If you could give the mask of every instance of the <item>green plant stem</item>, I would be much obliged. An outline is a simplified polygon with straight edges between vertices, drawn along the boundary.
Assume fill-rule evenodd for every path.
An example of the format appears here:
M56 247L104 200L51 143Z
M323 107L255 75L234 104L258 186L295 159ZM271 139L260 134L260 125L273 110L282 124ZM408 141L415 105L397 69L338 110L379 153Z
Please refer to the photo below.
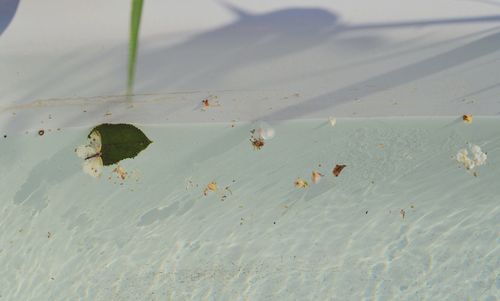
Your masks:
M138 41L140 25L143 4L143 0L132 0L131 21L130 33L129 48L128 65L127 88L127 95L133 95L133 90L135 75L137 55L138 45Z

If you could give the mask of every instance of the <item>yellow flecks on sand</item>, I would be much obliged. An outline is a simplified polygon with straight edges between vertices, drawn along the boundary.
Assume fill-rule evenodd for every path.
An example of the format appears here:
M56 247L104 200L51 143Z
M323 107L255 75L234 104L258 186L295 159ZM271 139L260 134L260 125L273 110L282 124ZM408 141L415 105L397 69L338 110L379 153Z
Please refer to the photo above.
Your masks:
M337 121L336 118L332 117L329 117L329 122L331 126L332 127L334 127L335 126Z
M472 123L473 117L472 119L472 115L468 114L470 115L463 115L462 118L464 122L468 123Z
M299 178L294 182L295 187L300 188L307 188L309 186L308 182L303 179Z
M215 191L213 192L217 191L218 187L216 182L212 181L213 182L210 182L207 186L204 191L204 195L206 196L207 195L209 191Z
M315 184L319 182L323 176L324 175L316 171L313 171L312 174L311 178L313 183L315 183Z

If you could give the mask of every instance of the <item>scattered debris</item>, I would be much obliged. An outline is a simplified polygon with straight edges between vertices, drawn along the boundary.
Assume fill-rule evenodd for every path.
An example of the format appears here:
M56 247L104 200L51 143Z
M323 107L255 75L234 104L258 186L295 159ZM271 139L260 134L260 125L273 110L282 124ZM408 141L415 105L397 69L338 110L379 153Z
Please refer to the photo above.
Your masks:
M135 180L135 182L139 182L141 174L139 170L137 169L132 170L128 175L128 178L132 180Z
M265 122L260 122L260 123L259 127L250 131L251 135L250 140L254 148L254 149L259 150L264 146L265 142L265 140L269 140L273 138L275 134L275 130Z
M217 188L217 183L215 181L211 181L213 182L210 182L204 190L203 194L206 196L207 195L209 191L215 191L213 192L217 191L218 187Z
M231 192L230 186L227 186L221 191L220 196L220 200L223 201L228 197L228 192L230 196L231 194L232 196L232 190Z
M43 136L45 132L43 129L41 129L38 131L38 135L40 136Z
M5 138L7 138L7 135L5 134L2 136Z
M346 165L337 164L334 168L332 172L335 177L338 177L342 171L346 166Z
M47 238L49 238L49 240L52 236L51 232L47 232Z
M202 101L202 106L201 110L204 111L205 111L210 107L216 107L220 106L220 103L216 101L211 101L211 98L217 98L215 97L210 97L203 100Z
M117 167L112 170L112 172L116 173L120 179L125 180L127 176L127 173L124 168L119 165Z
M468 123L472 123L472 115L468 114L470 115L463 115L462 118L464 122Z
M379 148L384 148L385 146L385 145L381 143L377 145Z
M482 152L480 147L476 145L472 145L470 148L472 154L472 158L469 158L467 149L463 149L459 150L456 156L456 160L463 165L466 169L467 170L471 170L477 166L480 166L485 164L486 163L487 155L486 153Z
M185 181L185 189L188 190L194 188L195 186L191 178L192 177L188 178Z
M260 150L264 145L264 140L262 139L251 138L250 141L252 144L255 150Z
M337 121L336 118L332 117L329 117L329 122L332 127L333 127L335 126Z
M233 194L232 191L229 186L224 187L223 189L219 189L218 184L214 181L210 182L210 184L209 182L203 191L203 196L207 196L210 191L215 192L216 192L220 199L220 201L225 201L228 196ZM192 186L193 184L190 179L188 185ZM196 187L199 185L195 185ZM188 189L187 186L186 189Z
M275 135L275 131L270 125L263 121L260 121L258 127L250 131L252 135L251 136L252 139L261 140L271 140Z
M203 106L208 108L210 105L209 100L207 99L203 100L202 101Z
M308 182L300 178L296 178L298 179L294 182L295 187L300 188L307 188L309 186Z
M312 174L311 178L313 183L317 184L321 179L324 175L316 171L313 171Z
M400 214L403 220L405 219L405 214L406 214L404 209L401 209L400 212Z

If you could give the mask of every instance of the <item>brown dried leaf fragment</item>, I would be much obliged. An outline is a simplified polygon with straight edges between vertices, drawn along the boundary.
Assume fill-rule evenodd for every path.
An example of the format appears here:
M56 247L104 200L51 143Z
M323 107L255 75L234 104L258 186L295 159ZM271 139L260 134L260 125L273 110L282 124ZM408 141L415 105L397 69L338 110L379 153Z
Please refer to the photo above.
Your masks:
M469 114L467 115L468 114L462 116L462 120L467 123L471 123L473 118L472 119L472 115Z
M338 177L342 171L346 166L347 165L337 164L334 168L332 172L335 177Z

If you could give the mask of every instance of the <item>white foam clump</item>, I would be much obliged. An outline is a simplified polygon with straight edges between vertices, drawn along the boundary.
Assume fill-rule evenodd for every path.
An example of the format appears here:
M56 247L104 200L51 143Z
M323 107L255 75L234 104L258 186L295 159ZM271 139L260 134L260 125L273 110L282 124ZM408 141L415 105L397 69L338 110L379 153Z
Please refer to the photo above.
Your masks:
M332 117L329 117L329 122L332 127L333 127L335 126L337 121L336 118Z
M78 146L75 150L76 155L84 160L82 166L84 172L94 177L99 177L102 173L103 165L103 161L100 155L100 153L102 146L101 137L99 133L94 130L90 135L87 145Z
M477 166L485 165L487 157L486 153L482 152L481 148L480 147L476 145L472 145L470 149L472 154L472 158L469 158L469 152L465 149L460 149L457 154L456 156L456 160L462 164L467 170L471 170Z
M272 139L275 135L275 130L268 124L264 122L260 122L259 127L256 129L254 138L266 140L268 140Z

